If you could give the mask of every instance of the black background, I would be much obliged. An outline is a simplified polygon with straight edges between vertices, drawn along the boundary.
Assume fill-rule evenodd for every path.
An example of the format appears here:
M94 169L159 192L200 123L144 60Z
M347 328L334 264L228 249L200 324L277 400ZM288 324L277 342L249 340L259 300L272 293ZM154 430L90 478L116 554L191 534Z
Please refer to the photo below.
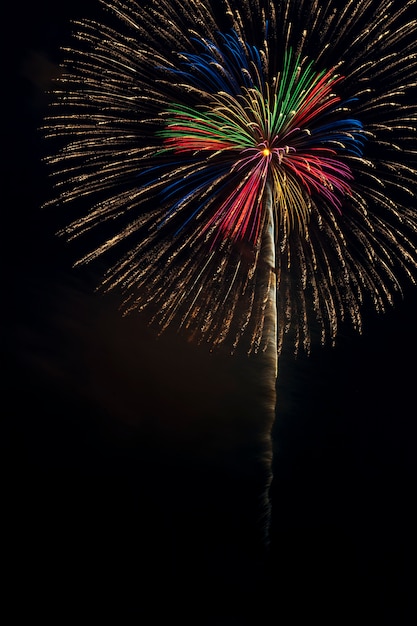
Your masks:
M280 624L291 626L313 620L323 624L410 625L415 623L417 443L415 397L417 332L416 328L417 290L407 286L404 299L383 317L365 311L365 330L361 338L344 328L335 348L314 348L310 357L294 357L284 352L279 365L277 418L274 429L271 548L265 557L256 523L262 478L256 458L261 449L251 438L258 432L256 404L250 405L250 373L244 360L236 363L225 357L212 357L170 335L158 342L139 318L121 319L113 297L94 294L95 278L88 270L73 270L74 250L53 235L60 217L40 208L51 188L42 159L44 146L38 129L48 101L47 90L60 58L59 47L70 33L68 19L95 14L95 2L45 1L8 6L3 26L8 43L3 56L3 172L5 176L2 193L4 377L5 389L2 430L4 549L5 593L15 614L60 624L66 617L79 621L108 619L113 624L182 622L201 625Z

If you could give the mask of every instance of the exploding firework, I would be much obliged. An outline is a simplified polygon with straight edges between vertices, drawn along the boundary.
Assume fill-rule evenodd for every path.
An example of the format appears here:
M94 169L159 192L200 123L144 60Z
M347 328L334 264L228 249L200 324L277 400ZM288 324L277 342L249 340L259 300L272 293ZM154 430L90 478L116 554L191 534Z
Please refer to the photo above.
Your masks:
M405 275L411 279L417 263L415 237L417 228L415 151L417 108L411 96L417 80L415 2L352 0L339 9L336 2L298 1L224 0L222 7L208 0L136 1L101 0L109 15L103 22L85 20L75 25L76 44L69 47L45 131L60 143L49 160L55 172L57 195L54 204L82 206L63 231L70 239L86 234L88 244L79 264L103 257L110 268L103 280L104 287L121 289L125 311L147 308L162 330L172 324L192 338L214 346L224 343L233 349L240 343L248 352L265 349L271 334L264 331L271 285L277 288L278 353L287 335L297 348L309 349L312 329L318 329L323 340L334 340L341 320L350 319L356 329L361 329L361 306L367 297L380 312L392 301ZM275 250L266 258L262 250L263 233L271 227Z

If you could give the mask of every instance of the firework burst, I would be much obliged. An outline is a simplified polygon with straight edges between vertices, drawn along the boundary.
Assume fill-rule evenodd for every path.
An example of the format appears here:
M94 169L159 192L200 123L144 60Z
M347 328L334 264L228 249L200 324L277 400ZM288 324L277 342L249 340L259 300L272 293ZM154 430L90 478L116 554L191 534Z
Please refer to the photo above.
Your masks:
M323 341L335 339L339 322L349 318L360 331L362 303L369 297L378 311L383 311L400 287L404 275L412 279L417 262L414 242L417 230L415 149L417 108L411 96L416 85L417 67L415 2L349 0L341 10L335 2L300 1L224 0L220 11L215 2L193 0L169 1L101 0L110 16L101 22L85 20L75 26L76 43L69 48L45 131L61 145L49 159L57 179L57 204L87 203L88 210L63 229L69 239L93 231L95 244L83 254L80 264L108 255L109 270L102 285L122 290L125 311L147 308L162 330L173 324L195 340L235 347L240 343L248 352L266 348L271 335L264 331L271 285L277 286L278 353L287 334L297 348L309 349L312 327L318 327ZM263 234L271 225L275 251L267 257L262 252Z

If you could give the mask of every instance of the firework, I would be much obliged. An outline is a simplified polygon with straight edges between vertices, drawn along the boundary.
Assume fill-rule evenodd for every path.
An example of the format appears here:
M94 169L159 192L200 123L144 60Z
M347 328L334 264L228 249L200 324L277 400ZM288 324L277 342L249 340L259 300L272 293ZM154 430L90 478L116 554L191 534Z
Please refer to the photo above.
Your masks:
M416 138L416 106L409 94L416 84L416 20L410 19L416 2L351 0L340 10L335 2L299 1L224 0L221 10L215 2L191 0L146 2L101 0L108 12L103 22L85 20L75 26L76 43L69 48L45 130L60 143L49 159L55 173L57 196L52 203L66 206L78 200L88 209L69 219L63 232L71 239L93 231L91 250L86 248L79 264L103 257L110 268L103 280L104 287L121 289L125 311L147 308L162 330L172 324L195 340L234 348L240 343L249 352L266 348L265 318L271 283L277 287L278 353L287 335L295 345L309 349L312 328L319 329L323 341L335 339L340 320L350 319L356 329L361 329L361 306L367 297L380 312L392 301L404 276L412 277L417 257L413 242L417 229L415 152ZM266 197L270 197L275 245L273 265L266 270L261 251L262 233L268 226Z
M417 21L412 17L416 2L349 0L342 9L334 0L223 0L222 4L205 0L100 0L106 11L101 21L83 20L75 25L75 41L68 47L44 130L52 145L48 157L56 182L56 195L48 204L61 206L66 221L61 233L85 246L77 263L97 262L108 267L101 286L120 292L123 311L143 311L162 332L170 326L194 342L257 354L256 364L267 370L263 390L265 483L265 519L268 527L272 450L270 431L275 415L275 388L278 358L284 344L309 351L313 335L334 343L341 322L348 321L360 332L362 308L370 302L379 313L395 300L404 280L412 280L417 266L416 156L417 134Z

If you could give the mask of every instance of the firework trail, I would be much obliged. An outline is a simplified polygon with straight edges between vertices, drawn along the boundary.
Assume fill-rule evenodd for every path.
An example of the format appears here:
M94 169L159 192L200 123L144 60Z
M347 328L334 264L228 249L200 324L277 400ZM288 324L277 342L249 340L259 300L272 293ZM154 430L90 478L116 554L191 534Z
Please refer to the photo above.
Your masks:
M58 146L47 159L55 172L57 196L51 204L63 206L70 216L63 232L71 239L82 236L87 245L79 263L103 259L109 268L102 286L122 291L124 311L145 310L161 330L173 326L190 339L216 347L270 354L271 389L275 384L277 358L285 341L292 342L295 351L310 348L312 334L318 332L322 341L334 342L341 321L350 320L356 330L361 330L361 309L368 300L378 312L394 301L404 279L412 279L417 264L416 159L416 130L417 22L413 18L417 3L386 0L349 0L341 9L335 1L301 0L224 0L221 4L207 0L150 0L146 2L101 0L107 13L102 21L85 20L75 25L76 42L68 50L45 130Z

